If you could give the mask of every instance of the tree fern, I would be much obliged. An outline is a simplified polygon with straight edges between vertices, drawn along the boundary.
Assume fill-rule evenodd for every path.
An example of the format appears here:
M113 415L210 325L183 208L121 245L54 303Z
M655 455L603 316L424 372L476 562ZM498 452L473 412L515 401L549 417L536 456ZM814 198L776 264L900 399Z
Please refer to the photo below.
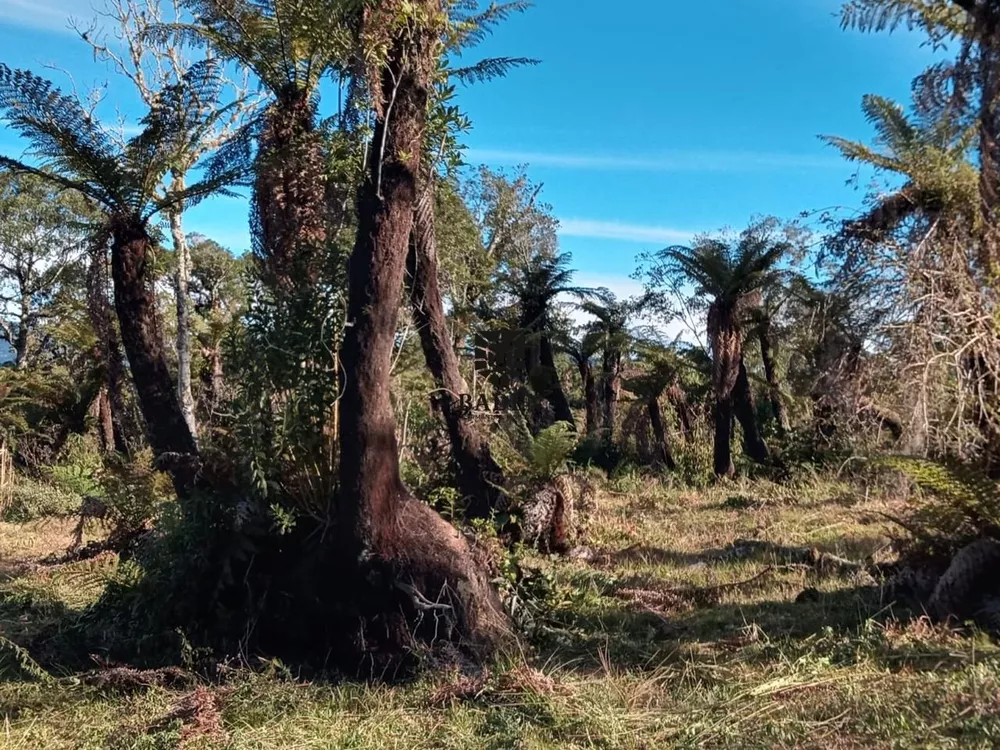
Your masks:
M0 111L13 129L28 141L31 155L40 163L36 166L0 155L0 164L17 172L28 173L84 194L100 204L109 214L126 215L143 223L157 213L181 202L191 205L237 181L246 170L246 163L206 161L204 179L168 196L158 196L155 191L172 164L181 143L216 120L226 108L217 100L221 89L216 64L208 60L193 66L176 86L166 89L142 122L143 131L122 145L73 98L63 94L48 81L27 71L13 70L0 63ZM213 113L202 117L204 110Z

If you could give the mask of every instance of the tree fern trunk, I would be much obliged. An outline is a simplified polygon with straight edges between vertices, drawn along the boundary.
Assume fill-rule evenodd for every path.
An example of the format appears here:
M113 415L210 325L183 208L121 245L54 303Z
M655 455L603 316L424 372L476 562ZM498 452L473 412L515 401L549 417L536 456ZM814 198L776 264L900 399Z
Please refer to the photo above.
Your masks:
M88 316L97 340L95 357L103 369L112 431L112 440L109 444L118 452L128 454L128 433L124 390L126 386L126 377L120 342L108 298L109 290L106 237L102 235L96 239L91 248L88 272L86 283Z
M253 203L253 217L256 228L255 248L260 264L260 275L265 284L287 294L297 288L309 289L320 279L322 256L327 237L327 174L322 137L316 131L314 105L305 90L289 86L268 109L256 164Z
M714 411L714 438L713 455L714 471L717 477L734 477L735 469L732 459L732 447L733 405L732 396L722 398L717 398Z
M789 428L788 416L781 395L780 383L777 372L769 322L765 321L760 324L758 335L765 374L769 389L769 396L779 435L785 435Z
M462 535L426 505L413 498L401 482L394 419L390 397L390 367L417 193L417 172L422 151L431 81L439 53L441 0L422 0L414 3L417 20L395 33L388 43L385 63L373 84L376 119L372 142L381 146L370 149L366 179L359 192L357 238L350 265L348 296L348 326L341 354L345 378L340 405L340 441L339 544L356 590L352 603L363 622L376 620L378 627L364 629L365 638L379 637L387 648L404 651L412 640L446 635L487 652L505 632L506 620L486 575L474 559ZM391 6L371 6L364 19L375 31L398 26ZM443 592L447 592L445 616L453 626L444 634L425 617L426 602L439 602Z
M760 432L752 393L745 365L741 359L739 366L739 373L733 392L732 398L735 415L742 427L744 438L744 452L757 463L767 463L770 458L769 450Z
M144 226L128 218L118 217L112 224L112 275L114 283L116 309L124 345L152 449L157 459L172 453L172 476L179 495L186 496L193 487L196 464L191 460L197 457L197 446L184 418L164 352L162 324L159 316L151 266L151 240Z
M662 413L658 397L654 397L649 400L647 404L647 408L649 415L654 436L656 439L656 447L659 459L668 470L673 471L676 469L676 464L672 455L664 424Z
M666 395L669 401L674 408L680 423L683 436L687 443L694 439L694 418L691 407L683 390L679 385L673 384L666 389Z
M575 420L563 387L554 359L554 354L551 341L547 335L541 334L539 338L539 356L541 368L545 371L545 387L547 391L546 396L552 407L556 421L566 421L576 428Z
M584 393L586 416L586 435L592 435L598 430L599 410L599 404L598 391L593 369L588 359L582 357L577 361L581 377L581 382Z
M612 445L615 435L615 425L617 417L617 406L620 395L621 385L621 356L619 352L605 352L603 366L603 405L604 409L603 420L604 435L607 443Z
M433 178L421 180L407 262L411 307L417 326L426 362L438 388L443 391L442 410L449 434L453 458L457 467L460 489L467 499L466 518L488 518L503 502L503 472L492 456L489 445L479 433L471 418L461 407L460 397L468 393L467 385L462 375L445 316L438 275Z

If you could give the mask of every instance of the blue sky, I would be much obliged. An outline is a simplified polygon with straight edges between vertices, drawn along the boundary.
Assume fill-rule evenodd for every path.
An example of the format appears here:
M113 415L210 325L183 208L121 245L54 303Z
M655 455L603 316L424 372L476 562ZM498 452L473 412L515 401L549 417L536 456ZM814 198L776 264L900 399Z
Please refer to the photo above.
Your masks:
M845 184L855 170L816 138L823 133L861 139L871 136L858 107L863 93L874 92L906 101L911 80L933 57L914 34L866 35L839 29L838 0L719 0L696 3L661 0L538 0L535 8L507 23L469 59L499 54L540 58L541 65L516 71L506 79L462 90L460 102L472 117L475 129L468 135L469 162L504 167L526 164L562 223L562 246L573 255L580 282L629 292L636 253L686 241L694 233L745 225L751 216L765 214L793 217L803 211L858 206L864 194ZM89 0L0 0L0 60L14 67L28 67L65 85L66 73L42 68L50 64L70 73L79 89L107 85L105 116L112 117L116 105L126 120L136 104L129 89L92 60L85 46L67 30L67 16L92 17ZM202 204L188 217L188 228L210 235L239 252L248 246L245 202L229 199ZM0 150L7 154L19 148L12 134L0 132Z

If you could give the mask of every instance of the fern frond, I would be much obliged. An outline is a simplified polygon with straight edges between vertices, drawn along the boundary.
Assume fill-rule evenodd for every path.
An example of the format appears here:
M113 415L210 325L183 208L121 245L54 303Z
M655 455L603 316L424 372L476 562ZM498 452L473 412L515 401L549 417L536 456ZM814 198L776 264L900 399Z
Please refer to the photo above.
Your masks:
M571 424L567 422L558 422L538 433L532 441L530 457L534 471L541 477L547 479L553 478L565 469L567 461L577 445L578 436Z
M924 29L935 43L960 35L969 21L965 11L949 0L851 0L842 7L841 22L844 29L857 29L864 32L893 31L902 28L912 31L918 28Z
M479 44L491 34L494 27L516 14L525 12L534 5L526 0L511 0L507 2L493 2L483 11L477 13L478 3L453 2L450 7L451 23L446 43L449 49L459 53L464 49Z
M905 456L890 456L879 459L875 464L902 473L929 496L927 500L913 509L906 519L908 529L927 552L950 556L970 542L983 537L1000 537L1000 485L975 467L955 461L935 461Z
M866 145L835 136L820 136L821 140L837 149L847 161L866 163L880 169L897 172L903 171L903 165L897 158L878 153Z
M518 67L538 65L540 61L532 58L516 57L501 57L497 58L488 58L480 61L474 65L456 68L449 71L449 76L467 84L487 82L505 76L512 70Z
M35 175L60 174L76 183L73 187L89 183L88 194L104 203L123 203L126 184L118 168L113 140L76 100L63 94L48 81L24 70L13 70L0 63L0 111L11 127L28 141L30 152L41 162L44 172L36 170ZM7 160L7 164L20 171L32 171L16 160Z

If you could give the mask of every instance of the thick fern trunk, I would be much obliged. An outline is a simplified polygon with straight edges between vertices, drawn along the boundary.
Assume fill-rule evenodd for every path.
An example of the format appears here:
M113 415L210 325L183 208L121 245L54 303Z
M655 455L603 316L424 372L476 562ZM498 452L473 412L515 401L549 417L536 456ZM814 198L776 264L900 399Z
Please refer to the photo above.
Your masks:
M108 391L105 385L100 391L95 407L95 415L97 422L99 442L102 453L111 453L116 449L114 424Z
M614 441L617 412L617 407L620 396L621 386L621 353L612 351L605 353L603 363L603 405L604 409L603 418L603 426L606 442L611 445Z
M584 394L586 417L586 435L592 435L598 430L599 408L599 401L597 385L592 366L587 358L579 358L578 363Z
M359 192L357 238L350 265L348 297L348 327L341 355L345 379L340 405L340 451L339 534L345 563L357 569L344 573L356 582L353 602L366 637L377 637L385 648L405 651L414 639L452 638L481 652L492 650L507 626L496 595L461 534L426 505L413 498L401 482L394 416L390 399L390 367L417 193L417 180L431 81L439 52L439 29L426 26L400 30L390 42L384 66L374 86L376 121L372 142L382 146L370 150L366 179ZM366 23L393 25L392 9L371 8L366 15ZM441 17L440 0L420 0L417 9L427 20Z
M112 272L115 296L115 305L124 346L147 430L147 437L157 459L168 458L174 483L179 495L186 496L193 487L196 467L197 447L183 414L164 351L162 326L158 311L151 264L151 240L145 226L130 218L117 217L112 224Z
M469 414L462 408L460 397L468 393L467 384L462 376L448 326L438 280L438 272L433 179L423 179L419 187L420 192L415 212L407 263L410 300L426 362L438 388L443 392L442 411L449 434L453 458L458 469L459 486L466 499L466 517L470 519L488 518L499 508L504 499L502 470L492 456L488 442L480 435Z
M260 264L259 273L264 284L283 293L312 288L321 277L324 247L327 239L327 171L322 138L315 128L315 108L306 91L290 85L268 109L257 161L253 200L254 221L256 226L255 249Z
M647 408L654 436L656 440L656 447L658 459L670 472L676 469L676 464L672 454L667 436L662 413L658 397L654 397L648 401Z
M109 300L109 282L107 264L107 237L102 235L96 239L91 249L86 283L88 316L96 338L95 358L102 369L105 381L106 412L102 412L101 423L106 431L110 426L110 433L105 435L106 447L123 454L128 454L128 436L125 400L126 376L119 338Z
M564 421L570 423L575 430L576 424L569 402L564 390L554 358L554 353L551 341L547 335L541 334L539 338L539 358L540 366L544 373L543 377L545 382L546 397L552 407L556 421Z
M665 392L668 400L675 410L679 420L683 437L687 443L694 439L694 417L691 407L683 390L679 385L675 384L668 387Z
M744 451L750 458L759 463L764 464L770 460L770 453L760 431L752 392L745 366L741 359L739 366L739 372L732 396L734 411L737 419L741 425L744 437Z
M714 438L713 455L714 471L717 477L732 477L736 474L732 458L733 399L731 395L724 398L717 397L714 410Z

